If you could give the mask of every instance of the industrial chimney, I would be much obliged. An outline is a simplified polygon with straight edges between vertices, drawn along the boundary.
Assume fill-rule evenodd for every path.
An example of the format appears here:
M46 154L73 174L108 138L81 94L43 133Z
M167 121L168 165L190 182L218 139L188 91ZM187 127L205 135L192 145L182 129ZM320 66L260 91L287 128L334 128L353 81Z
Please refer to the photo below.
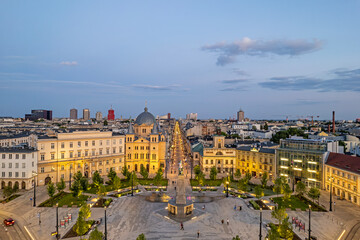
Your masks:
M332 128L334 134L335 132L335 111L333 111L333 118L332 127L333 129Z

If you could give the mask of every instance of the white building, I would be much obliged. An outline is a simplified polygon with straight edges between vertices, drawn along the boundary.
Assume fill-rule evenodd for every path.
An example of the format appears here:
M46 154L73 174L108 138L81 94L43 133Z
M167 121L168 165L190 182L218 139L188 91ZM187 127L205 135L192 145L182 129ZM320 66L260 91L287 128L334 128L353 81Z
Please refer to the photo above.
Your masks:
M186 115L186 119L188 120L192 120L196 121L197 119L197 113L190 113Z
M0 152L1 156L0 160L1 166L1 189L4 189L5 186L9 186L12 187L16 186L20 189L29 189L33 187L34 179L34 174L37 170L37 150L30 148L0 148Z
M21 133L21 134L0 135L0 147L11 147L23 145L27 145L29 147L34 148L36 147L37 137L35 134L26 134Z
M101 112L96 112L96 121L101 121L103 118L103 116Z

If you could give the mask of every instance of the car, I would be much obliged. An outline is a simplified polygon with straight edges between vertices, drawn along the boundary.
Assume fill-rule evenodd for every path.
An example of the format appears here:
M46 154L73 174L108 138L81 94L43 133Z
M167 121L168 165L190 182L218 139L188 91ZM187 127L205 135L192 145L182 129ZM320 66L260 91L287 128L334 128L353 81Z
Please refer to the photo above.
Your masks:
M11 218L7 218L9 219L4 219L4 223L6 226L10 226L14 225L15 221Z

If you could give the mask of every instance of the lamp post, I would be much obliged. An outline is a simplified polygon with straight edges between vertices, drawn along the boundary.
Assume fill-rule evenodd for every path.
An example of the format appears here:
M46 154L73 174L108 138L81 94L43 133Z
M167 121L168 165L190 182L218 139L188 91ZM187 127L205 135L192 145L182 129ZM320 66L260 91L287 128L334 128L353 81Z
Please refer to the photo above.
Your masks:
M132 172L131 177L131 196L133 196L133 181L134 175L133 177L134 172Z
M308 233L309 231L308 239L310 240L311 236L311 205L309 205L309 226Z
M226 181L227 188L226 197L230 196L229 195L228 193L229 181Z
M105 238L103 239L107 240L107 220L106 209L106 205L104 208L105 212L104 210L105 215L104 217L105 219L104 218L105 222Z
M260 227L259 236L259 240L263 239L262 238L262 208L260 208Z
M32 174L34 177L34 192L33 203L33 207L36 207L36 178L37 174L34 170L32 173Z
M329 178L330 182L330 199L329 203L330 203L329 211L332 211L332 185L333 177L331 177Z
M69 170L69 191L71 187L71 172L72 166L70 163Z
M58 203L56 203L56 239L58 240L60 236L59 233L58 218Z

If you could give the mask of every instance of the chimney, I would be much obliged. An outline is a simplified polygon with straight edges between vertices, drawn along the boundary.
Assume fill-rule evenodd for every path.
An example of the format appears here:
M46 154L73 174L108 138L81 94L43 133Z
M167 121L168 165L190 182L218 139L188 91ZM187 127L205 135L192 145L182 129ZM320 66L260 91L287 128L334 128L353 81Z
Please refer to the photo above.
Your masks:
M330 133L330 123L328 126L328 133Z
M333 126L332 125L333 128L332 130L334 134L335 132L335 111L333 111L333 120L332 124Z

